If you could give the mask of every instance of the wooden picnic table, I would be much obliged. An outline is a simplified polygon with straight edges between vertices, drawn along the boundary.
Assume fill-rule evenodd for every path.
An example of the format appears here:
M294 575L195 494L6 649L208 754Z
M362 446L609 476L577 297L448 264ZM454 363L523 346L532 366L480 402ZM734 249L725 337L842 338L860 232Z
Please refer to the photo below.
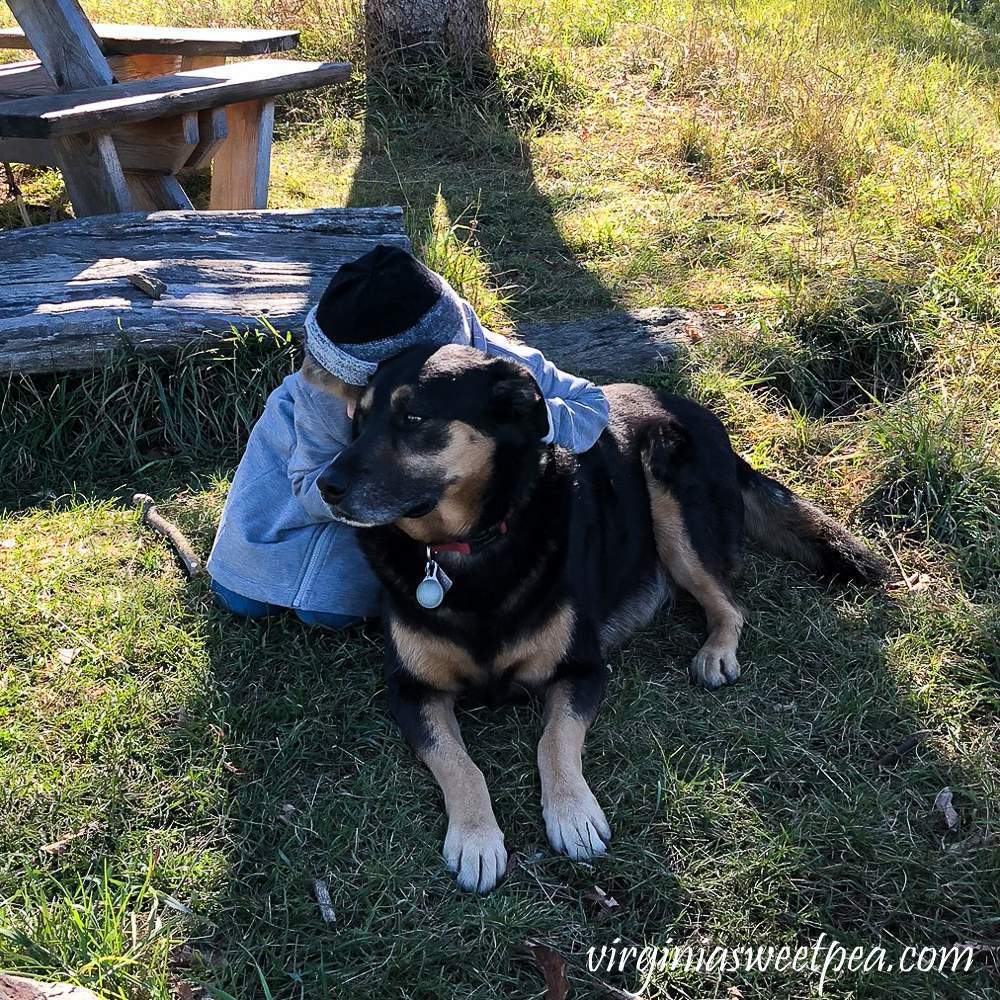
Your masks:
M39 59L0 67L0 160L60 167L76 216L136 210L191 209L191 204L176 175L212 163L211 209L258 209L266 207L275 96L344 81L352 73L349 64L266 59L228 64L227 58L281 53L297 46L298 32L227 29L162 28L144 25L92 25L76 0L6 0L21 28L0 30L0 48L33 48Z

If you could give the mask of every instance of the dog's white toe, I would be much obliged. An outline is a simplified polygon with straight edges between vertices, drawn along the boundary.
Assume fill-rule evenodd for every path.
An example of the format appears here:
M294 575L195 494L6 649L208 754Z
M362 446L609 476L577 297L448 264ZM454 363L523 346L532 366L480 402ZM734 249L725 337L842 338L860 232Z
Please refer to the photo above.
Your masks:
M696 654L691 665L691 675L694 682L709 689L715 689L724 685L734 683L741 675L741 667L734 653L726 648L712 647L706 644Z
M611 834L610 828L602 809L589 788L585 784L579 789L566 791L563 795L551 798L543 805L543 814L550 843L555 850L565 853L574 860L580 860L606 853Z
M443 852L450 870L457 874L457 880L462 889L482 893L490 892L498 883L506 870L508 857L504 844L504 835L496 824L484 824L460 826L450 823L446 837Z

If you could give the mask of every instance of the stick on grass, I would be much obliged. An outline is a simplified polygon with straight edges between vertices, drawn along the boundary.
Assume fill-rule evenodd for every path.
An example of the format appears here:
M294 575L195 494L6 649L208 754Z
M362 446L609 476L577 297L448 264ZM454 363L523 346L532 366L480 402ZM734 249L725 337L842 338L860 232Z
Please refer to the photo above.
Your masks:
M182 563L189 578L193 580L204 575L204 567L190 543L177 526L160 515L152 498L146 494L136 493L132 499L134 505L141 508L142 520L156 531L167 538Z

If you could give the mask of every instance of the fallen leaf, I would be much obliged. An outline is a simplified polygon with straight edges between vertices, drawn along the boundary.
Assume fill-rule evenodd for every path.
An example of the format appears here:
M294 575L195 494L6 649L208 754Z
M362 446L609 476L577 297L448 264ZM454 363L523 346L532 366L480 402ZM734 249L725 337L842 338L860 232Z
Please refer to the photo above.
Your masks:
M195 1000L195 994L191 984L185 981L182 981L177 984L176 991L177 1000Z
M975 954L991 954L1000 953L1000 945L990 945L974 942L963 942L950 946L963 951L970 950Z
M81 648L60 648L56 650L56 656L59 661L65 665L70 665L81 652Z
M610 896L602 889L596 885L593 889L588 891L583 894L583 898L595 904L596 904L596 919L598 922L607 918L621 909L620 905L614 897Z
M737 986L730 986L728 994L728 1000L745 1000L744 995Z
M178 968L185 967L193 967L196 963L194 950L191 946L184 944L180 944L171 948L169 952L169 961L171 965Z
M925 591L931 587L931 577L925 573L915 573L906 579L907 586L912 593L919 593Z
M935 799L934 806L937 811L941 813L947 830L953 830L957 828L958 824L958 815L953 805L953 795L950 788L946 787L938 793Z
M597 980L597 984L604 993L613 1000L647 1000L643 995L631 993L603 981Z
M99 824L95 821L87 824L74 833L70 834L55 842L42 846L40 850L51 855L58 856L63 854L74 840L85 837L96 830Z
M558 952L546 945L526 939L524 945L534 959L544 978L546 986L544 1000L565 1000L569 997L571 987L565 975L565 960Z
M332 903L328 887L325 882L316 879L313 884L314 893L320 908L320 913L324 921L331 924L336 922L336 915Z

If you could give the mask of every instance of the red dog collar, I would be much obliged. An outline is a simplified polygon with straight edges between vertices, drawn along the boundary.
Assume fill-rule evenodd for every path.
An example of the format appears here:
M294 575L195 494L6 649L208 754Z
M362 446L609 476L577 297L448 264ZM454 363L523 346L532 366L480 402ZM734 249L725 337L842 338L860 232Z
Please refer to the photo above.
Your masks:
M507 526L506 519L510 517L513 511L509 511L504 520L497 524L464 541L455 541L429 546L429 553L454 552L465 555L469 555L477 553L495 542L507 532Z

